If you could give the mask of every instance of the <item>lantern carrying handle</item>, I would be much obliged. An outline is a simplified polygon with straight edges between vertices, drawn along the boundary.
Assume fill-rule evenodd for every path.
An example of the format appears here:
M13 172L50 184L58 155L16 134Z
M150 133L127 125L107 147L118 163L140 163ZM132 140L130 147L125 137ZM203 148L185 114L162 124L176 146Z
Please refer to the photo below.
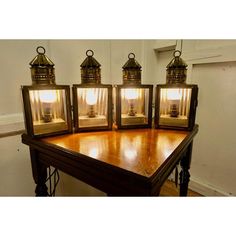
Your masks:
M173 54L174 57L180 57L182 53L180 50L175 50ZM179 55L175 55L178 53L179 53Z
M44 47L40 46L38 46L36 50L37 53L43 55L44 55L46 51ZM42 52L38 51L41 49L44 51Z
M129 53L128 57L129 59L133 58L134 59L135 58L135 54L133 53ZM132 57L131 58L131 56L132 56Z
M93 50L87 50L86 53L87 56L93 56L94 54ZM88 54L91 53L91 55Z

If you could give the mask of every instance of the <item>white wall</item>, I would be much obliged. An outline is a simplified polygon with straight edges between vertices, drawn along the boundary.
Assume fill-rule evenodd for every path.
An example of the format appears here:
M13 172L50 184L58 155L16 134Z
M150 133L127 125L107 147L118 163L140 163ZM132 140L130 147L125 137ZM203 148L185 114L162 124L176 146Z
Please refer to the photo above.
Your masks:
M34 192L35 186L32 176L31 166L28 146L21 144L21 139L20 135L15 135L17 136L12 136L4 138L0 138L0 196L34 196Z
M207 64L197 65L193 67L192 78L192 83L197 83L200 89L199 96L199 103L197 117L197 122L200 126L199 133L196 138L194 145L191 173L195 181L209 185L220 192L236 195L236 186L234 181L236 178L236 161L235 157L236 149L236 137L235 139L236 127L235 123L236 109L235 101L236 95L235 81L236 75L236 61L234 62L228 62Z
M155 79L153 75L154 71L154 64L156 60L155 53L153 49L154 40L50 40L49 43L51 50L51 58L56 66L56 75L57 83L64 81L71 84L76 83L81 83L80 65L86 57L86 52L89 48L94 51L94 57L101 65L101 77L102 83L122 84L122 67L128 59L128 53L133 52L137 61L142 65L142 83L152 83Z
M48 49L47 45L47 41L23 40L0 40L0 66L1 70L0 103L0 116L7 114L22 113L21 95L20 90L21 85L31 85L30 76L29 64L36 54L36 46L41 45Z
M36 54L36 47L41 45L48 49L48 41L26 40L0 40L0 61L1 75L0 98L0 136L9 132L15 132L24 129L22 109L21 94L20 89L21 85L31 85L30 76L29 64ZM0 196L34 196L34 186L29 155L28 147L22 144L19 135L15 136L11 136L3 138L0 138Z

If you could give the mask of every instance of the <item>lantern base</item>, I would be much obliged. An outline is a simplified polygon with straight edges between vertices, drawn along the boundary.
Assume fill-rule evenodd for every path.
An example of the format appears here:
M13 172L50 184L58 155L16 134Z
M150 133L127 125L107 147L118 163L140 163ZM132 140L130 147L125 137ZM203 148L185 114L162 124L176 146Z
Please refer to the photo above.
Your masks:
M67 123L63 119L59 118L57 119L52 119L52 121L50 122L45 123L45 121L35 121L33 122L34 132L36 134L44 134L53 132L57 132L59 131L68 129Z
M93 127L102 126L106 126L108 125L107 118L106 116L102 115L96 115L95 117L91 117L91 118L87 116L79 116L79 126L80 128L85 127Z
M121 124L124 125L128 125L143 124L147 124L147 117L145 115L141 114L135 114L135 116L130 116L127 114L122 114L121 119Z
M188 118L185 116L172 117L169 115L161 115L160 119L159 120L159 125L172 126L184 127L188 127Z

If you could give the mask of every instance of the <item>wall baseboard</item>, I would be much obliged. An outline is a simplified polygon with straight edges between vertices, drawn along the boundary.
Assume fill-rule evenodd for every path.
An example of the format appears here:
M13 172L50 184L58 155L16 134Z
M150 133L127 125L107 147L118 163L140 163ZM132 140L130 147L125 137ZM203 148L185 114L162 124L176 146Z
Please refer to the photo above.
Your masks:
M192 177L190 177L189 188L190 189L193 191L198 193L204 196L232 196L232 194L226 192L217 188L217 187L212 185L208 183L204 183L200 180L196 178ZM173 171L169 177L168 179L173 182L175 182L174 173Z
M202 183L201 181L194 178L191 178L189 184L189 189L190 189L204 196L232 196L232 195L224 191L219 189L215 186L211 185L207 183Z
M24 122L23 113L14 113L16 114L12 114L2 115L0 117L0 137L4 137L13 135L18 134L23 132L25 128L24 126Z

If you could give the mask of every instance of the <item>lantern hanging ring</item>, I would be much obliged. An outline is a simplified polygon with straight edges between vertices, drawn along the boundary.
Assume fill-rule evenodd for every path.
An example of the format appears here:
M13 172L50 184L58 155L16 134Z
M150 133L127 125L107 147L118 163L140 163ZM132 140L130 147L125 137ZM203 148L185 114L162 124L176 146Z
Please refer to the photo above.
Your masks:
M175 50L173 54L174 57L180 57L182 53L180 50ZM175 55L178 53L180 55Z
M128 57L129 59L133 58L134 59L135 58L135 54L133 53L129 53ZM132 57L131 58L131 56L132 56Z
M94 55L94 52L91 50L87 50L86 53L87 56L92 56ZM91 55L89 55L89 54L90 54Z
M46 51L44 47L40 46L38 46L36 50L37 53L43 55L44 55ZM40 52L40 49L44 51L42 52Z

